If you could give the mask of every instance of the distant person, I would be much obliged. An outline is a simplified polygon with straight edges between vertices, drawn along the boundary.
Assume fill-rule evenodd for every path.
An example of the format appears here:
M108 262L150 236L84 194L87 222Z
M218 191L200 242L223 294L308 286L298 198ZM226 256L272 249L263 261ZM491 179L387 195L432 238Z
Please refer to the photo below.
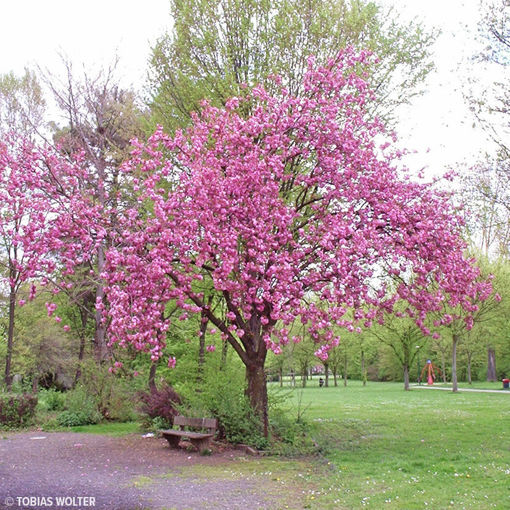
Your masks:
M322 387L324 386L324 380L321 376L319 379L319 386Z

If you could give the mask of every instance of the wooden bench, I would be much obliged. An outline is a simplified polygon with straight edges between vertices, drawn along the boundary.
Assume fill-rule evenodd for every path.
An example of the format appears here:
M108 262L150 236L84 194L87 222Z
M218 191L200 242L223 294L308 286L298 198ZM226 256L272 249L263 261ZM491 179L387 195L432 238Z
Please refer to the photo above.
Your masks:
M212 418L190 418L182 416L175 416L173 422L174 426L179 426L181 430L169 429L160 431L162 435L168 442L171 448L178 448L180 440L184 438L189 440L200 452L210 448L212 440L215 434L217 426L217 420ZM193 430L185 430L187 429L195 429Z

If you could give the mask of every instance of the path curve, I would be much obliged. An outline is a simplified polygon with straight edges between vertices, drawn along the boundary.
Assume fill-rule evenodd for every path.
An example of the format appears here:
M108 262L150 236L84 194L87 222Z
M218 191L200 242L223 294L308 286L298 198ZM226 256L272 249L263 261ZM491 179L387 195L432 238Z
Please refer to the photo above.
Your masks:
M505 389L497 390L484 389L466 388L458 388L458 392L464 392L487 393L506 394L510 395L510 391ZM452 392L452 388L435 386L433 385L424 385L414 384L409 386L410 388L417 389L427 389L448 391Z
M116 437L74 433L35 432L0 433L0 510L63 508L105 510L168 509L271 509L281 507L273 495L266 495L263 480L223 479L191 476L183 473L186 467L195 465L198 469L208 466L227 465L240 456L240 452L235 450L216 451L210 456L200 456L197 452L170 449L164 439L154 438L143 438L139 435ZM57 497L76 498L67 502L76 505L68 506L57 504Z

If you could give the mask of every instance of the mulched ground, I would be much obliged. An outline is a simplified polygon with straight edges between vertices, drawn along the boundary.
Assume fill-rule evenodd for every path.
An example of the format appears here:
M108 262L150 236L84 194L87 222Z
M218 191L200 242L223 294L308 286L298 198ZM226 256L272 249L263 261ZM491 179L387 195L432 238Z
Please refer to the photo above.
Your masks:
M12 434L0 434L0 481L0 509L22 509L63 508L82 509L89 508L109 510L160 509L265 509L272 510L281 506L273 497L264 493L263 480L249 479L221 480L184 476L180 474L184 467L193 465L206 466L228 464L243 454L237 450L217 450L210 456L203 456L185 449L171 450L163 438L143 438L139 435L112 437L74 433L29 432ZM57 497L75 497L74 503L68 500L71 506L57 505Z

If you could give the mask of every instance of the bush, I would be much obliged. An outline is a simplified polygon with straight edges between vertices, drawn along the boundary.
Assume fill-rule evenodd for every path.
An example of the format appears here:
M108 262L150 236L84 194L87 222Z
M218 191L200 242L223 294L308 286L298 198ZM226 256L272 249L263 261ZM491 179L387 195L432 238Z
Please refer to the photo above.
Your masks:
M99 366L92 360L82 364L81 386L85 389L88 395L92 396L97 410L106 419L120 422L131 421L137 418L136 411L133 406L133 400L135 396L135 391L132 387L136 385L137 381L116 375L109 372L107 366Z
M0 425L9 428L15 428L29 425L33 420L37 403L37 396L27 393L22 394L10 394L0 395Z
M85 412L77 411L79 412L64 411L57 416L57 422L60 426L67 427L72 427L76 426L93 424L98 423L98 419L99 415L93 416Z
M244 394L244 375L243 370L234 366L218 372L214 369L205 372L203 382L198 390L196 384L188 384L183 387L183 399L187 409L186 414L190 416L204 417L212 416L218 419L218 426L219 436L233 443L244 443L259 448L268 447L267 439L263 437L259 421L254 415L247 399Z
M162 388L154 392L139 392L138 397L141 403L140 410L143 415L143 425L150 430L154 429L156 423L160 425L158 428L169 428L173 423L173 417L179 414L178 408L182 404L182 400L172 387L165 384Z
M65 411L58 416L58 422L63 426L70 426L92 424L100 422L102 418L101 414L98 410L94 397L87 392L83 386L79 385L65 394ZM69 423L73 421L73 425L66 424L65 425L60 421ZM80 422L75 424L76 420Z
M39 406L44 409L48 411L60 411L64 410L65 404L65 394L61 392L57 391L53 389L47 390L41 390L38 395L39 397Z

